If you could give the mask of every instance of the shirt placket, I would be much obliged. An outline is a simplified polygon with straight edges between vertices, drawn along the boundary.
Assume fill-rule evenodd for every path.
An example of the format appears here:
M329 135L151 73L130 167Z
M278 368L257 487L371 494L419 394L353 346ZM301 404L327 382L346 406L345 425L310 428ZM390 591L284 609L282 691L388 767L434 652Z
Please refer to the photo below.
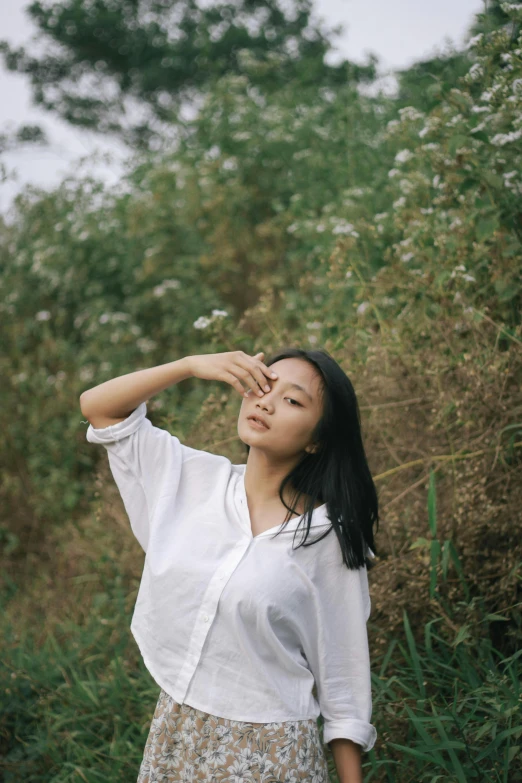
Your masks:
M189 644L187 653L176 683L176 688L184 699L188 691L189 686L200 659L202 650L216 612L221 594L227 581L239 564L250 545L253 537L246 535L235 545L229 555L215 573L206 590L199 610ZM236 496L238 503L238 510L244 523L250 525L247 514L245 518L244 506L245 502L242 498L242 494L239 487Z

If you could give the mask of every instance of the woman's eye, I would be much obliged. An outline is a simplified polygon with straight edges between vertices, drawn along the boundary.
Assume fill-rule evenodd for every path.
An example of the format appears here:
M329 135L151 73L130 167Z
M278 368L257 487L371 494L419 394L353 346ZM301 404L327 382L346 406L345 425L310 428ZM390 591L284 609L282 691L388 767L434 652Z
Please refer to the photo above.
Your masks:
M295 400L294 400L291 398L285 398L290 400L292 400L290 401L297 403L295 404L300 405L300 403L299 403Z

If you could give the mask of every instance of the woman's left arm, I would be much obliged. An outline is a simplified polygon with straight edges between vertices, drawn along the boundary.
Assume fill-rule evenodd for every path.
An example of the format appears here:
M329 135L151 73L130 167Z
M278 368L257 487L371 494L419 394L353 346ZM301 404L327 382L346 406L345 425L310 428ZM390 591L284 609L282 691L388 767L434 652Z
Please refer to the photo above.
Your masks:
M366 567L348 569L342 560L337 537L331 532L329 547L316 561L310 575L312 590L302 639L304 652L315 680L320 711L323 718L323 742L331 748L341 783L362 783L361 753L372 748L376 739L376 729L371 723L372 708L370 663L368 646L367 623L371 608Z
M339 781L339 783L363 783L361 756L361 746L353 741L343 738L338 738L330 741L329 745L332 751Z

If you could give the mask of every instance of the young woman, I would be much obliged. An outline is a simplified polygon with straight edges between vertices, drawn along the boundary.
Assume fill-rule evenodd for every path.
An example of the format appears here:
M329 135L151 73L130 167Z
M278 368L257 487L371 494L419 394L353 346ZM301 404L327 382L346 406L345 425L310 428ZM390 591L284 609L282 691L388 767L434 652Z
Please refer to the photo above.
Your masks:
M317 718L322 715L323 743L330 743L340 783L362 783L361 751L372 748L377 735L371 721L370 668L366 625L370 611L367 569L374 552L373 527L378 521L378 501L362 443L357 397L349 378L327 351L287 348L263 362L264 352L251 356L241 351L191 356L112 379L81 394L81 411L88 421L87 440L104 446L134 534L147 555L131 628L149 672L161 688L139 772L138 783L213 782L327 783L328 769ZM233 464L226 457L190 447L145 417L148 398L189 377L227 382L243 397L238 419L238 436L247 445L247 464Z

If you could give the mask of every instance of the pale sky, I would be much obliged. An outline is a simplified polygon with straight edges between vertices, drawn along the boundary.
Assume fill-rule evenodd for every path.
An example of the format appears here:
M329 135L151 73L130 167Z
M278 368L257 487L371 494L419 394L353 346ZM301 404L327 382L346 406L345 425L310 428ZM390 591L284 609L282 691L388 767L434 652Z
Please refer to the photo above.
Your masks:
M343 23L346 32L335 41L340 55L356 62L364 62L369 51L378 55L383 87L393 87L393 70L444 51L449 43L460 49L474 16L484 8L484 0L438 0L430 3L419 0L316 0L314 17L323 19L327 28ZM97 150L109 152L116 157L112 163L87 164L88 172L109 183L117 182L121 169L120 162L129 154L127 148L120 142L72 127L52 114L32 106L29 84L25 77L9 73L3 69L0 60L0 124L3 131L12 130L22 123L42 125L50 142L49 147L30 146L26 149L7 153L1 158L9 173L16 173L17 180L0 184L0 211L6 212L15 194L28 182L46 189L55 186L70 172L86 172L78 163L80 158ZM0 37L15 45L28 44L37 30L24 11L30 0L0 0ZM206 0L199 5L211 5L211 1ZM335 61L335 55L327 60Z

